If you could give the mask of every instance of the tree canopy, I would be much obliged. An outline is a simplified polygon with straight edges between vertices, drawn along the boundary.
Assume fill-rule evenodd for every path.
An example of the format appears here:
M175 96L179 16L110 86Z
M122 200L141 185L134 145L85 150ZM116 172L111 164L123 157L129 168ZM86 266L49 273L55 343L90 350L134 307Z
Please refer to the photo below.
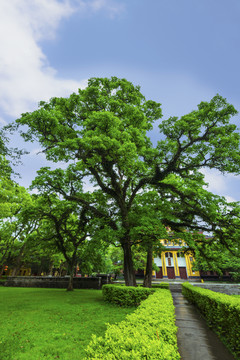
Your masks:
M219 231L218 240L222 245L226 239L225 232L220 230L226 219L230 219L231 207L223 200L205 190L203 176L200 170L204 168L217 169L221 172L239 174L240 168L240 154L239 150L240 136L235 125L230 120L237 112L234 107L218 94L208 102L201 102L197 109L179 118L174 117L161 121L162 113L160 103L146 99L141 93L139 86L135 86L126 79L110 78L93 78L88 81L88 86L67 98L53 98L48 102L40 102L38 110L24 114L16 121L17 127L21 128L21 133L26 141L39 140L48 160L69 162L68 176L78 180L87 179L96 187L91 198L74 187L63 188L58 180L58 170L46 179L47 183L67 200L83 205L107 226L122 246L124 255L124 272L126 285L135 285L135 280L132 257L133 242L131 220L138 194L149 189L154 189L158 192L162 223L177 230L185 228L198 230L203 220L205 229L215 232ZM155 148L148 136L148 132L156 121L159 122L159 141ZM235 211L235 225L238 226L238 215ZM20 127L27 124L27 130ZM192 245L191 239L188 244ZM195 247L199 244L195 242Z

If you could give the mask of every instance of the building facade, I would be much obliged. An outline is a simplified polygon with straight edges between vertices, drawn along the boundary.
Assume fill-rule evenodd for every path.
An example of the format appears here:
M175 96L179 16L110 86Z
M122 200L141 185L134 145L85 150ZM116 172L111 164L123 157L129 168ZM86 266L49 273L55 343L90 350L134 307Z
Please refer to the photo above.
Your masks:
M200 279L200 275L199 271L193 271L193 259L194 261L193 255L189 252L185 253L180 249L186 244L182 241L177 242L165 240L161 240L161 242L167 250L161 252L161 257L154 258L154 262L157 266L159 270L154 272L154 277L159 279L163 278L170 279Z

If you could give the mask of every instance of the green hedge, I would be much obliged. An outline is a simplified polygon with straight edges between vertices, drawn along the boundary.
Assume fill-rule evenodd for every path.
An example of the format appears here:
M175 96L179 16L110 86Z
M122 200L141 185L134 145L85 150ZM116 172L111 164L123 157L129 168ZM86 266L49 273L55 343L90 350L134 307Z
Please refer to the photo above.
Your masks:
M143 287L121 286L106 284L107 285L103 285L102 289L103 295L104 300L121 306L137 306L151 294L155 291L154 289L144 288Z
M169 283L155 283L157 284L152 284L152 288L155 288L153 289L158 288L165 289L169 289Z
M152 288L154 288L169 289L169 283L162 282L164 283L152 283ZM125 286L125 284L123 283L114 283L111 285L120 286ZM143 285L141 284L137 284L137 287L143 287Z
M86 359L97 360L101 359L110 360L124 360L128 359L135 360L145 359L152 360L158 359L169 360L176 360L180 359L177 346L177 336L176 338L177 329L175 322L174 307L171 294L169 290L162 289L157 290L144 301L140 305L135 312L127 316L125 320L115 325L109 325L104 337L97 337L93 335L92 340L86 350Z
M240 359L240 301L236 298L228 295L215 292L186 283L182 285L182 293L190 302L196 305L205 318L209 326L218 334L222 341L229 349L237 359Z

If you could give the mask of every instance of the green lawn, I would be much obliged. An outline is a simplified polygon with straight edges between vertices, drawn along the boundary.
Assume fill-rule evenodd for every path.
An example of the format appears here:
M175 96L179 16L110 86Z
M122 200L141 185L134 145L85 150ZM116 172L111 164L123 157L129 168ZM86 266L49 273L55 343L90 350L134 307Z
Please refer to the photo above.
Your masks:
M106 323L115 323L124 319L128 313L134 312L134 308L121 308L105 303L102 298L102 292L97 290L76 290L73 292L67 292L62 289L15 288L10 288L0 287L0 360L35 360L50 359L73 360L82 360L84 357L84 350L88 344L91 338L91 334L102 335L106 329Z

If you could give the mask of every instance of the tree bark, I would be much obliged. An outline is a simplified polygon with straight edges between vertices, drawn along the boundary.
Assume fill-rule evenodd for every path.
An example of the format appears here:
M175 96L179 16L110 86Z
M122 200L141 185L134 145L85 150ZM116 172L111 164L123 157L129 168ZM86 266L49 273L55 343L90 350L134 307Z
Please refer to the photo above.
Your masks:
M68 284L67 291L73 291L73 274L74 268L73 266L70 270L70 276Z
M53 262L50 262L48 275L52 275L53 266Z
M143 286L151 288L152 286L152 261L153 263L152 256L152 246L150 245L147 252L147 260L146 269L144 277Z
M136 282L135 273L133 265L132 254L130 241L126 241L126 238L125 241L122 245L124 253L124 273L125 285L128 286L136 286Z
M18 265L14 267L12 272L11 276L17 276L20 270L21 266L22 265Z

